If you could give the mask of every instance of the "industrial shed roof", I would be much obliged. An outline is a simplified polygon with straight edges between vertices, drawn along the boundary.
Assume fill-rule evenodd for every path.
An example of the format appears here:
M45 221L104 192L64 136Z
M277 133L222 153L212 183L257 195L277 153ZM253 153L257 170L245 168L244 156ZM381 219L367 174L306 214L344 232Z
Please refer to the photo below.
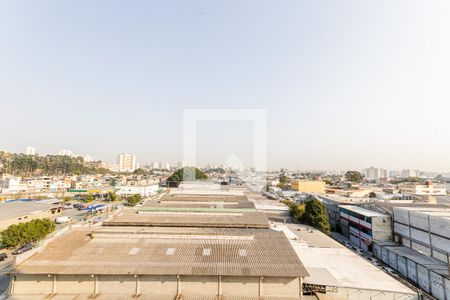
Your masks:
M309 275L284 234L268 229L253 230L245 229L191 228L168 228L104 227L94 231L85 229L76 230L48 245L44 251L35 255L17 267L15 272L21 274L136 274L159 275L200 275L294 277L304 277Z
M169 194L164 196L159 200L164 201L190 201L188 202L196 201L203 202L207 201L222 202L242 202L249 201L245 195L236 195L230 194L232 195L222 194Z
M156 201L148 201L145 203L145 207L176 207L199 208L231 208L229 209L238 208L242 208L255 209L255 203L248 201L238 201L234 202L228 201L227 202L221 201L176 201L169 201L160 200Z
M169 226L180 227L218 227L241 228L269 228L269 225L263 213L224 209L194 209L166 208L163 210L144 210L137 213L133 211L126 211L121 213L110 221L102 223L105 226L160 226L165 227Z
M8 201L6 202L0 202L0 220L6 219L18 216L29 214L36 212L48 210L53 209L60 207L60 205L56 205L47 203L42 203L35 201Z

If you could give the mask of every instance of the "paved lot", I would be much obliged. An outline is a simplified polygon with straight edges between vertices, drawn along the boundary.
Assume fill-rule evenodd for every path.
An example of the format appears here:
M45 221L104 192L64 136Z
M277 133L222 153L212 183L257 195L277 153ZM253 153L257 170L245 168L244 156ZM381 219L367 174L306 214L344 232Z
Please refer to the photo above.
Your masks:
M0 295L6 291L9 286L10 281L10 277L5 274L9 272L14 268L14 257L8 253L8 257L5 261L1 262L0 263ZM1 251L2 253L5 251ZM2 300L1 295L0 297Z

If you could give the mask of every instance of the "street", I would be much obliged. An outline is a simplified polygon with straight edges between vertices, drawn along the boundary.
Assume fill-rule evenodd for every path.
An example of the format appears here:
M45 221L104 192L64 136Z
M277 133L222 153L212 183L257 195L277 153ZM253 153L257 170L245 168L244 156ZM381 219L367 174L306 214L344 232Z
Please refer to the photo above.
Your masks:
M8 253L8 257L5 261L1 262L0 263L0 300L1 298L2 300L1 295L6 292L9 286L10 281L10 277L6 274L11 271L14 267L14 257ZM3 254L3 249L2 252Z

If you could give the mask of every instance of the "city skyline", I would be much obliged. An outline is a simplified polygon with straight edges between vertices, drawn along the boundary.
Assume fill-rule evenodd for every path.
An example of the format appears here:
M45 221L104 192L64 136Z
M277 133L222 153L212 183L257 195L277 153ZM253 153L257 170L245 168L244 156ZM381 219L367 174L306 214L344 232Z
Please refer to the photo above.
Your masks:
M319 3L302 1L287 1L275 6L269 1L252 1L241 3L199 1L174 3L137 1L130 5L98 2L23 2L0 3L0 37L4 42L0 47L0 100L4 113L0 121L3 130L0 149L21 153L30 144L43 153L52 153L65 148L110 162L121 152L133 152L144 162L156 161L183 161L183 111L188 108L258 108L267 110L267 169L358 169L373 166L395 169L407 168L442 172L450 170L448 155L450 126L446 116L449 110L450 46L450 3L443 1L424 2L420 1L334 2ZM233 154L248 165L251 159L252 124L217 121L199 125L199 163L223 163Z

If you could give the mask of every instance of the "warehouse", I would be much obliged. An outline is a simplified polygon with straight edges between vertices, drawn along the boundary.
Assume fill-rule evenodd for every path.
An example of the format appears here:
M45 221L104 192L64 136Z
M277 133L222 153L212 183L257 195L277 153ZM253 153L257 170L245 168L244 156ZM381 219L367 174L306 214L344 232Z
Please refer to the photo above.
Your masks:
M230 209L208 208L193 208L161 207L147 207L142 208L137 211L130 210L122 212L118 216L111 220L102 224L105 226L157 226L167 227L171 226L176 227L211 227L234 228L270 228L264 214L245 209Z
M440 300L450 300L450 288L449 265L446 263L418 252L407 247L396 244L392 242L375 242L373 248L375 257L381 260L399 273L403 277L415 283L423 290Z
M228 195L224 194L216 195L192 194L172 194L165 195L160 199L153 201L148 201L145 206L152 207L175 207L208 208L244 208L255 209L253 202L248 201L247 197L243 195Z
M16 224L30 221L34 219L49 218L53 218L60 214L62 210L62 205L54 204L44 201L22 200L16 200L10 201L0 202L0 231L5 229L12 224Z
M343 299L358 300L364 300L368 299L379 300L419 300L417 292L396 280L371 263L323 233L304 225L294 224L288 224L286 225L278 224L276 228L285 232L295 250L310 276L305 278L303 290L305 295L316 291L324 297L319 297L319 299L339 300Z
M372 250L372 242L378 240L392 240L391 216L383 214L357 206L351 205L339 205L340 211L340 226L343 235L350 239L353 244L365 250L370 251Z
M308 274L286 237L283 233L267 229L250 229L125 227L104 227L96 230L81 229L74 231L51 244L42 252L35 255L17 267L11 289L12 299L26 299L27 295L37 299L43 299L50 296L54 299L72 298L83 299L93 296L97 299L109 299L113 297L124 299L144 296L148 299L216 299L218 295L223 299L301 299L303 280Z
M395 240L400 244L435 258L444 262L448 262L448 257L450 254L450 207L393 207L394 233Z

